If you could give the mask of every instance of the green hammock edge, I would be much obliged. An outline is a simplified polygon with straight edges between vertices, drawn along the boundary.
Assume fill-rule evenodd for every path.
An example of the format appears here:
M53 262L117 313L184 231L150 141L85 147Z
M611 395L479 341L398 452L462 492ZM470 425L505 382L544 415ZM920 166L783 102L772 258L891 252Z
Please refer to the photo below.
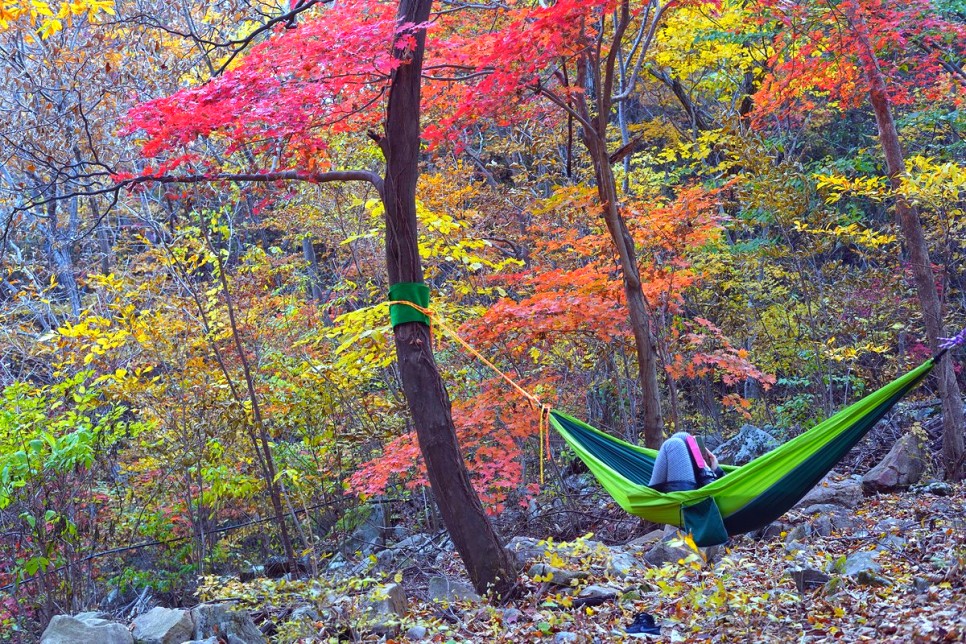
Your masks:
M652 521L682 527L681 508L711 496L715 499L730 535L763 528L796 504L901 398L922 381L936 363L931 358L915 369L856 402L816 426L742 467L725 466L726 476L698 490L662 493L646 486L657 451L634 445L605 433L571 416L555 410L550 413L550 422L620 506L629 513ZM585 446L584 442L602 445L609 458L605 460Z

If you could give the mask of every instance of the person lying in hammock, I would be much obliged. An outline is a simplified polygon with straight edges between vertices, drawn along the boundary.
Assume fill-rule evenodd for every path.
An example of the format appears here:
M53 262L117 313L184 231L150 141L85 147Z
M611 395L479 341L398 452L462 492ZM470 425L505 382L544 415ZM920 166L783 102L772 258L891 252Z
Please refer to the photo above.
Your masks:
M697 489L725 475L715 455L706 449L691 435L686 432L678 432L670 437L662 444L655 461L649 486L661 492L671 492Z

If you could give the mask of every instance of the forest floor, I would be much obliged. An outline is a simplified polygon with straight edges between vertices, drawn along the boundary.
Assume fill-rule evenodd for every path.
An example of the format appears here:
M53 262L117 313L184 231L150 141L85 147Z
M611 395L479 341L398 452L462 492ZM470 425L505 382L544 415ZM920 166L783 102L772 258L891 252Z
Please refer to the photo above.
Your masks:
M279 625L275 641L327 642L352 641L515 642L609 642L642 641L625 635L625 627L639 611L652 614L662 633L645 637L646 641L687 642L951 642L966 641L966 486L946 487L947 495L907 492L867 497L849 513L852 525L823 536L814 531L804 538L805 527L821 519L793 511L783 518L782 529L766 537L741 536L711 555L678 539L680 558L658 567L645 564L620 574L614 572L609 560L629 546L608 547L586 536L568 543L540 542L545 553L525 565L521 596L503 605L483 600L461 600L447 604L427 599L424 563L414 562L404 570L344 582L337 588L320 581L298 582L257 581L247 586L218 584L218 595L248 596L256 621L268 619ZM359 603L379 583L401 582L409 598L405 616L378 627L360 620ZM580 575L565 587L534 574L531 564L540 562ZM461 572L455 553L434 571L453 577ZM312 618L291 619L293 605L313 605ZM812 582L800 590L790 571L807 570ZM846 562L864 558L871 565L857 575ZM584 595L612 596L598 605L587 605Z

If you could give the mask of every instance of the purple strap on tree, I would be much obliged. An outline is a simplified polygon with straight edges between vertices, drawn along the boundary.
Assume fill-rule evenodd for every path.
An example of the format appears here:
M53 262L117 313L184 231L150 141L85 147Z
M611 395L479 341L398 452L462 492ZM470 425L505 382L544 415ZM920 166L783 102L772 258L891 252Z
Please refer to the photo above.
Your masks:
M960 346L966 345L966 328L964 328L957 335L947 338L939 338L940 343L939 348L941 350L948 350Z

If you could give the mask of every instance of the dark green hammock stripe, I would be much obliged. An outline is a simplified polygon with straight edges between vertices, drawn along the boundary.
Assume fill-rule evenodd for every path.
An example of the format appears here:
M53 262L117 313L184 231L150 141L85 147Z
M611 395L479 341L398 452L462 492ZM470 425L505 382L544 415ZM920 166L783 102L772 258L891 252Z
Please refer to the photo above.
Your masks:
M921 381L917 380L897 394L883 402L868 414L842 432L825 446L764 491L741 509L725 518L725 525L731 535L757 530L776 520L797 503L834 468L837 463L851 450L900 399Z
M562 412L551 411L550 422L619 504L630 513L655 522L681 526L681 508L712 496L719 507L729 533L733 535L764 527L796 504L903 396L920 383L935 364L931 359L919 367L851 405L815 427L742 467L725 466L726 476L701 489L663 494L647 487L653 467L656 451L634 445L605 433Z

